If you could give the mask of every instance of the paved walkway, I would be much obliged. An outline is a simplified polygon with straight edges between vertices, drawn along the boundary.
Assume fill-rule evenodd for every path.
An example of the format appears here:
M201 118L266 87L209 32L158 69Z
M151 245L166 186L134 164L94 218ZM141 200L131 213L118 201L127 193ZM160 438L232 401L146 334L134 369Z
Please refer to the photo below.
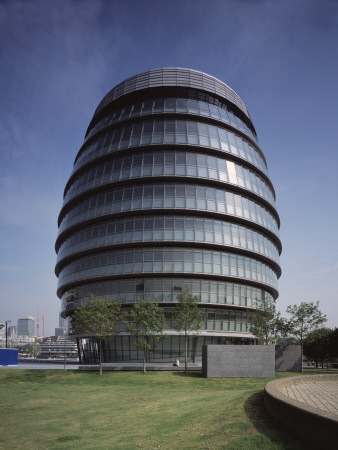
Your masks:
M0 366L0 369L51 369L55 370L60 369L64 370L64 364L60 361L47 360L45 363L21 362L17 365L5 366ZM103 363L103 371L141 371L143 368L143 363L124 363ZM173 362L160 363L147 363L146 367L147 371L184 371L184 361L179 367L173 366ZM66 364L66 369L90 371L99 371L99 365ZM201 362L194 363L188 362L188 371L202 371L202 366Z
M279 389L282 393L294 399L313 407L321 410L330 412L338 416L338 381L315 381L311 382L303 382L285 387L281 386Z

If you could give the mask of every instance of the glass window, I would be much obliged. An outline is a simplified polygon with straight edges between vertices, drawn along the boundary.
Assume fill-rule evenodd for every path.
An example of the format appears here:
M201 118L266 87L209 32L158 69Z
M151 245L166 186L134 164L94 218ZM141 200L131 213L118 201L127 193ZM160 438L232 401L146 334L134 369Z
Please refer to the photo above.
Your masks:
M162 120L156 120L155 123L154 128L154 132L157 133L163 133L164 131L164 121Z

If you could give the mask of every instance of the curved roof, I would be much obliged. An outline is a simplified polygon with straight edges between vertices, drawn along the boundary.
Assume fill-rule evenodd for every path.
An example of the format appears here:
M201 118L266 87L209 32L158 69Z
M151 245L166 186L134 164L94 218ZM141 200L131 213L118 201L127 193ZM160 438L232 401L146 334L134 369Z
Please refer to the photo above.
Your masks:
M132 92L144 89L166 86L177 86L194 88L215 94L229 101L235 105L251 120L249 113L245 105L241 99L228 85L214 77L205 73L193 69L177 68L159 68L137 74L125 80L117 85L110 91L104 97L99 104L94 114L94 117L104 108L116 99Z

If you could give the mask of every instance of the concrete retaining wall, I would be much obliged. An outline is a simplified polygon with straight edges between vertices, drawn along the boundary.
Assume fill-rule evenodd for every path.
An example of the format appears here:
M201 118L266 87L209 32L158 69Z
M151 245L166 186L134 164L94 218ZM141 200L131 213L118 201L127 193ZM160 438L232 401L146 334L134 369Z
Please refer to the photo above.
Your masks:
M269 346L257 345L253 346L249 345L204 345L202 348L202 373L203 377L210 378L235 377L275 377L275 346Z
M329 412L323 411L291 398L281 392L281 387L286 387L291 384L296 384L306 382L338 380L338 375L314 375L310 376L302 376L282 379L269 382L265 387L264 396L264 403L266 408L273 418L300 436L312 442L316 447L331 450L337 449L338 441L338 420L337 415Z

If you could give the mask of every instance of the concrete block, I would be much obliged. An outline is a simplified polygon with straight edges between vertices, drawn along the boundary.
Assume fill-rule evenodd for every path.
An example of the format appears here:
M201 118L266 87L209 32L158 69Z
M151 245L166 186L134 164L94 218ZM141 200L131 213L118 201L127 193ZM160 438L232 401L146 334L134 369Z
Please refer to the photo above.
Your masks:
M207 345L202 347L202 375L207 378L236 377L275 377L275 346L258 346L236 345Z
M275 345L275 371L297 372L301 372L301 345L288 345L284 346L280 345Z

